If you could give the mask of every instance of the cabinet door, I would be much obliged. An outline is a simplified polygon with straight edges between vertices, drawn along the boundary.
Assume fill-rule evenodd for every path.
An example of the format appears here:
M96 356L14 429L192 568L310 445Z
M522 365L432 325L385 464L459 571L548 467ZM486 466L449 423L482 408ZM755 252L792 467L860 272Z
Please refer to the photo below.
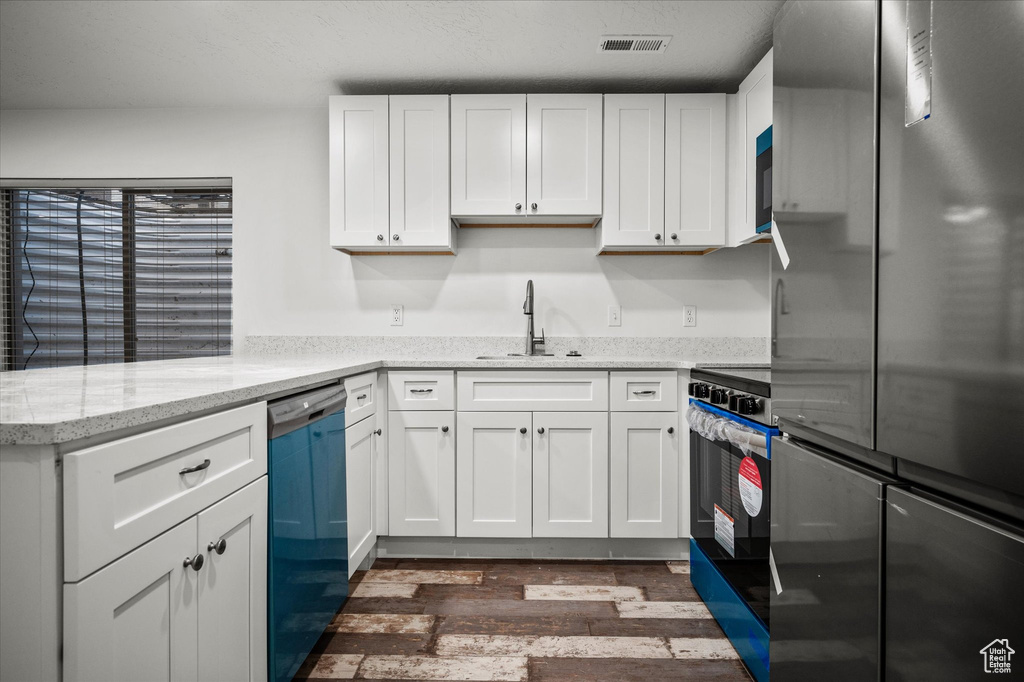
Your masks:
M398 536L455 536L455 414L451 411L394 411L390 413L389 436L389 533Z
M197 649L198 585L202 576L191 568L183 565L183 558L196 556L197 520L193 517L81 581L64 585L64 679L68 681L95 680L134 682L155 680L178 681L197 680Z
M533 417L533 537L608 537L608 413L551 413L537 412Z
M722 246L725 239L725 171L726 149L725 126L726 128L725 94L666 94L665 217L666 244L670 246Z
M366 557L376 541L374 479L375 421L367 419L345 429L345 471L344 476L347 493L347 519L349 576L353 574L362 560ZM339 518L338 522L343 529L344 522Z
M451 213L457 216L489 215L498 216L526 215L526 95L452 95L451 100L451 191Z
M451 236L449 201L450 192L449 157L449 108L447 95L390 96L389 108L390 124L390 237L392 246L450 246Z
M487 413L459 412L458 420L456 483L457 535L461 537L530 537L532 529L532 415L528 412L493 412Z
M730 122L729 164L733 166L729 170L729 190L728 245L736 246L758 238L755 210L757 173L756 168L756 138L772 125L773 91L772 50L767 54L742 82L735 99L735 126Z
M333 96L329 98L329 169L330 201L330 238L332 247L362 247L386 244L389 236L388 96Z
M611 418L611 480L610 485L611 537L655 538L677 537L678 473L678 413L612 413Z
M527 198L529 215L600 215L602 207L601 199L602 141L602 96L598 94L565 94L561 95L528 95L527 100Z
M665 204L665 95L605 95L604 150L604 212L601 225L603 246L656 246L664 243L664 239L656 239L654 235L664 235Z
M204 554L206 562L199 574L198 659L200 681L238 681L259 682L267 679L267 478L263 477L198 515L198 553Z

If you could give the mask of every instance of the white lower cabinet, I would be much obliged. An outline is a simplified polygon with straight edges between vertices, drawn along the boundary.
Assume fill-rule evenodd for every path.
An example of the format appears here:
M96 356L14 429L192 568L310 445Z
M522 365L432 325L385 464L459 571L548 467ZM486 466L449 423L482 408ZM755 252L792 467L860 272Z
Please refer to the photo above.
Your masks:
M533 537L608 537L608 414L594 412L552 413L538 412L533 414Z
M397 536L454 536L456 515L455 502L455 415L453 411L394 411L390 413L388 440L389 444L388 465L389 489L389 534Z
M374 485L376 462L376 419L365 419L345 429L345 468L344 477L347 495L348 568L350 578L376 542L376 498Z
M678 414L674 412L626 413L612 413L610 435L610 537L643 538L676 538L677 533L679 493L678 462Z
M461 537L532 537L532 412L459 412L458 417L456 453L456 505L457 535Z
M64 585L64 680L137 681L142 680L244 680L266 680L266 591L267 477L263 477L234 494L176 526L81 581Z

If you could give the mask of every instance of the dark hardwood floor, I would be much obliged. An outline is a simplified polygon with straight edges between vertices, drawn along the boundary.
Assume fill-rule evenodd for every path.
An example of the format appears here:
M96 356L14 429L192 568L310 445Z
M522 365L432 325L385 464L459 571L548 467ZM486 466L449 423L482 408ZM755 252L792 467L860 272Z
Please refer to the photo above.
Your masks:
M690 584L688 562L594 562L590 561L377 559L370 571L357 572L350 583L350 597L297 674L296 680L370 679L375 680L459 680L656 682L662 680L750 681L735 651Z

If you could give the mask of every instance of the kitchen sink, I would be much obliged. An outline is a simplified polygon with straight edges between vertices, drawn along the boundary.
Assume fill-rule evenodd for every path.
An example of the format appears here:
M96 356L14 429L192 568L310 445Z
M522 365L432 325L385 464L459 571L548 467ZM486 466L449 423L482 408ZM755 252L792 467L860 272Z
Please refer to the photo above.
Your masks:
M506 360L510 358L553 358L555 354L544 354L528 355L521 353L510 353L505 355L489 355L477 356L476 360Z

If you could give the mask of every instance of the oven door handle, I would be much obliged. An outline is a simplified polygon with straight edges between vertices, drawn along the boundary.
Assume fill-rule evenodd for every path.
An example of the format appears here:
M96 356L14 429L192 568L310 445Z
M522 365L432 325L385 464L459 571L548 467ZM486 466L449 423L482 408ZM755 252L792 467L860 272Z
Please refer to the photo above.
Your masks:
M687 411L687 420L691 430L699 436L709 440L726 442L738 448L746 455L757 454L763 457L769 457L768 441L775 430L769 429L762 431L706 410L695 404L691 404Z

